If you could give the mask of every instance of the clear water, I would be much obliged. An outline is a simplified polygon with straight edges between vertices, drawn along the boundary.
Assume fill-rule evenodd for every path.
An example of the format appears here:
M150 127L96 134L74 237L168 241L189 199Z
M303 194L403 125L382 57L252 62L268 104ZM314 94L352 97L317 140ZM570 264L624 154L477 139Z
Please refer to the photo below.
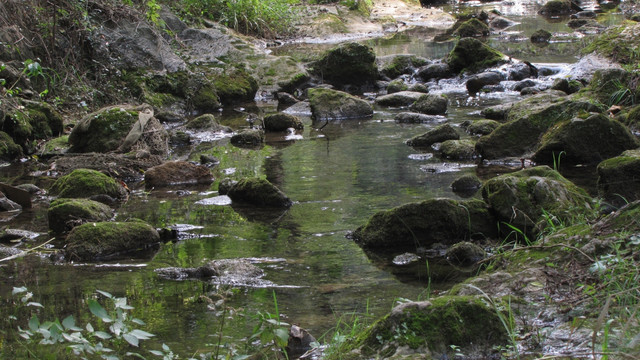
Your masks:
M213 153L221 158L222 166L214 170L217 178L263 175L282 189L295 203L288 211L266 213L210 200L218 194L207 187L147 191L135 188L128 202L117 210L117 219L140 218L157 227L176 226L182 230L180 239L163 245L158 252L141 259L123 260L111 263L51 265L49 261L33 256L0 264L0 298L4 322L0 334L10 339L14 326L5 317L17 312L12 304L11 288L26 285L45 307L39 318L48 319L74 314L84 323L89 319L86 300L94 296L96 289L127 297L135 309L133 313L147 323L145 330L158 335L148 346L157 349L163 341L183 356L212 349L222 322L220 314L212 310L198 297L213 290L217 286L199 281L173 281L159 278L152 269L168 266L195 267L213 259L250 258L266 271L265 278L277 285L263 288L240 288L229 300L230 305L241 310L224 324L225 342L244 343L256 322L250 314L275 311L272 293L276 294L279 311L288 322L299 324L318 337L331 330L339 317L355 312L382 315L392 307L396 298L424 298L429 276L435 290L445 289L465 274L432 260L427 274L424 258L415 266L393 266L390 258L367 254L344 235L365 223L376 211L415 201L438 197L461 199L449 189L451 182L462 174L478 172L473 162L450 162L408 147L404 141L429 129L436 124L399 124L392 121L397 109L377 109L374 118L330 123L321 130L306 116L301 139L286 141L283 136L271 136L267 147L259 151L239 150L230 146L225 138L198 146L200 151ZM513 2L469 5L496 8L520 24L492 38L492 44L508 55L538 63L570 63L575 61L580 44L575 41L552 44L543 50L531 46L527 40L531 32L538 28L546 28L553 32L569 32L564 23L552 23L531 14L538 4ZM449 121L454 124L478 117L483 106L519 99L519 94L508 92L477 98L468 98L461 81L440 83L431 90L450 96ZM430 41L434 34L407 33L388 39L369 40L378 55L411 53L434 59L444 57L453 46L451 42L437 43ZM46 200L2 225L46 233ZM34 182L46 188L50 181L31 175L33 169L21 166L1 169L0 180L11 183ZM246 125L240 117L225 113L221 121L236 128ZM173 157L197 159L196 152L176 151ZM265 112L274 110L276 104L260 103L256 109ZM32 246L48 237L43 234Z

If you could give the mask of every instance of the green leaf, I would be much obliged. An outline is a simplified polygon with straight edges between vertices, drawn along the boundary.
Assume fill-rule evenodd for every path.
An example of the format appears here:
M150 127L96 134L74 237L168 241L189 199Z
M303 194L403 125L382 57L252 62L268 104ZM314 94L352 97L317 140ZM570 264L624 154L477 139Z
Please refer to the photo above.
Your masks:
M126 356L130 356L135 357L141 359L145 359L145 357L137 353L129 352L128 352L124 355Z
M97 290L95 291L110 299L113 299L114 297L113 295L107 292L99 290Z
M113 320L108 314L104 308L95 300L91 298L88 302L89 308L91 312L92 313L103 321L108 323L113 322Z
M13 287L12 294L13 295L19 294L27 291L27 288L25 287Z
M143 326L147 324L145 322L141 320L136 318L132 318L131 321L132 322L139 325L143 325Z
M72 315L67 316L62 322L63 327L67 330L78 331L82 331L82 329L81 329L75 325L75 320Z
M33 315L29 321L28 325L30 330L35 332L36 331L39 329L40 325L40 323L38 317L35 315Z
M164 343L162 344L162 348L165 352L169 352L170 350L169 346Z
M93 333L94 331L94 330L93 326L89 323L87 323L86 328L86 329L89 333Z
M127 333L123 335L123 338L130 344L136 347L138 347L139 343L139 339L135 336L130 334L131 333Z
M113 337L109 334L103 331L98 331L94 332L94 335L99 338L102 339L106 340L111 338Z
M44 308L45 307L41 304L37 302L30 302L25 305L27 306L31 306Z
M164 356L164 353L160 351L156 350L150 350L148 351L154 355L159 356Z
M277 342L279 346L283 347L287 345L289 337L289 334L287 329L283 328L279 328L275 330L275 334L277 338Z
M155 335L145 331L137 329L135 329L128 333L131 335L132 335L141 340L145 340L149 339Z

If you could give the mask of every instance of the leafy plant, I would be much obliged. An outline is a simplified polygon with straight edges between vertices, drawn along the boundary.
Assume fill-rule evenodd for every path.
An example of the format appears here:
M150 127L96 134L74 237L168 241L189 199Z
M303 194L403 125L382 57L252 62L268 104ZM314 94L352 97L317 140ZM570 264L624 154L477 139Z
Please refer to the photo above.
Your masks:
M275 315L267 312L258 312L256 315L258 322L253 331L253 335L249 338L252 340L259 339L264 346L275 347L282 350L285 355L288 359L286 349L289 337L289 332L287 328L289 324L282 321L278 318L280 317L278 307L275 291L273 291L273 299L275 307Z

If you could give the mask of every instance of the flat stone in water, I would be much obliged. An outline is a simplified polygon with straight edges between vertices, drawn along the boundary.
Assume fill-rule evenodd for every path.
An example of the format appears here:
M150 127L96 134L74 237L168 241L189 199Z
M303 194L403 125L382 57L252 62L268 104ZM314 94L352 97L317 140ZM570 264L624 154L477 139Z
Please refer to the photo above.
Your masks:
M196 204L203 205L219 205L221 206L226 205L230 205L232 202L230 198L228 196L224 195L219 195L221 196L217 196L200 200L195 202Z
M428 160L434 157L432 153L426 153L424 154L412 154L408 155L408 158L411 160Z
M405 253L403 254L395 256L392 262L393 262L394 265L406 265L417 261L421 259L418 255L411 253Z

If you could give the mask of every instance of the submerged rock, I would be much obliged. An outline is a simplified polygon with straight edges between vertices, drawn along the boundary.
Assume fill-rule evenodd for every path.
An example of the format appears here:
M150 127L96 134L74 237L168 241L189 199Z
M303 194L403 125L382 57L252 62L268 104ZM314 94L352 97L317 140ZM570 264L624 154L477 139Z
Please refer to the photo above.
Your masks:
M312 117L317 121L337 120L369 117L373 115L373 108L368 102L347 93L335 90L319 88L308 89L308 94Z
M50 194L63 198L87 198L96 195L104 194L116 199L123 198L127 195L126 189L117 181L113 178L98 171L87 169L76 169L69 174L60 178L55 181L49 190Z
M245 178L240 180L228 189L227 194L234 202L249 203L257 206L285 208L290 207L292 204L291 200L280 190L266 179L254 178Z
M545 221L545 214L568 220L573 216L581 216L585 209L590 207L591 199L586 192L547 166L539 166L499 176L486 181L482 188L483 198L497 216L499 221L509 224L517 229L530 239L534 239L536 234L540 231ZM513 229L510 227L501 229L507 233L513 233Z
M587 119L575 118L552 127L543 137L533 159L536 163L550 165L560 161L572 165L597 163L620 154L624 151L637 148L640 144L636 138L624 125L601 114L590 115Z
M414 147L429 147L434 144L448 140L457 140L461 137L456 130L452 125L448 124L444 124L436 127L430 130L423 134L416 136L411 139L407 141L407 145Z
M640 199L640 150L629 150L624 152L619 156L611 158L600 163L597 167L598 178L597 183L598 191L603 198L615 206L621 206L629 202L632 202Z
M53 201L50 205L47 211L47 217L49 225L49 229L55 234L66 233L76 226L89 222L100 222L110 220L113 216L114 212L109 206L97 201L86 199L61 198Z
M479 236L485 238L492 238L497 235L496 224L486 204L480 200L458 201L447 199L432 199L417 203L410 203L389 210L381 211L373 215L366 224L354 231L352 236L363 247L373 249L383 249L392 248L396 250L407 249L414 249L418 247L429 247L432 243L452 244L464 239Z
M264 275L263 270L246 259L221 259L211 261L203 266L192 268L169 267L156 269L155 272L161 277L174 280L183 280L194 279L230 285L255 285L262 284L266 281L260 280Z
M154 187L182 185L205 184L209 184L213 182L214 178L210 171L206 166L193 164L185 161L172 161L150 168L144 173L145 185L147 188Z
M74 260L85 261L111 259L129 254L135 251L143 250L158 243L160 239L158 232L148 224L142 221L133 221L129 222L97 222L87 223L73 228L66 240L67 245L65 249L66 256L70 260Z

